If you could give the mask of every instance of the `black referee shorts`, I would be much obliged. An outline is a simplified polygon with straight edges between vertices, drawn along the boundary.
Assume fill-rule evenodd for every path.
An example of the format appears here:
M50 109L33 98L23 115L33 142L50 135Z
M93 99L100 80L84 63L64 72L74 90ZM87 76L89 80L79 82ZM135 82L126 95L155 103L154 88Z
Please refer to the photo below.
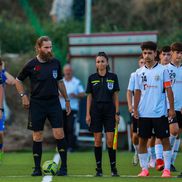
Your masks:
M102 131L104 127L105 132L114 132L115 124L115 108L113 104L114 103L105 103L101 102L103 103L93 103L91 106L91 122L89 130L92 132L102 132Z
M168 118L164 116L163 116L159 118L139 118L138 126L139 128L139 136L142 138L151 138L152 135L153 137L153 131L155 132L155 136L158 138L165 138L169 137L169 129Z
M35 131L43 131L46 118L48 119L53 129L54 128L62 128L63 126L63 120L62 111L60 103L59 98L55 97L57 98L46 99L48 100L38 99L31 99L30 104L29 114L28 123L28 129Z

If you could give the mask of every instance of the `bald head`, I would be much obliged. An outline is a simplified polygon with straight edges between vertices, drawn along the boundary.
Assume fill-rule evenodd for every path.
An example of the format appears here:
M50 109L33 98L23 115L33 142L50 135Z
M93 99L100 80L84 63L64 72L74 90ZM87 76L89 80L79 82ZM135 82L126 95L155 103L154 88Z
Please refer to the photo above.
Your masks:
M63 68L64 77L66 80L70 80L72 78L73 72L72 66L70 64L66 64Z

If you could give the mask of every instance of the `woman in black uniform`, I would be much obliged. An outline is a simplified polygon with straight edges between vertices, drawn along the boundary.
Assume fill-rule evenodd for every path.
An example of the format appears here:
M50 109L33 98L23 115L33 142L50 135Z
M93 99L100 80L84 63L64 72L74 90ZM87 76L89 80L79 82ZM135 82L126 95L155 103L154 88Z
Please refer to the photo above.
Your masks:
M115 122L119 122L119 99L118 95L119 91L119 87L117 75L109 72L109 68L108 57L104 52L99 52L96 58L96 64L97 72L89 76L88 81L86 93L87 93L87 106L86 121L89 126L90 131L94 133L95 145L95 157L97 166L96 171L96 176L102 176L102 131L104 126L106 134L107 144L112 176L118 176L116 166L116 152L113 148L113 140L114 134Z

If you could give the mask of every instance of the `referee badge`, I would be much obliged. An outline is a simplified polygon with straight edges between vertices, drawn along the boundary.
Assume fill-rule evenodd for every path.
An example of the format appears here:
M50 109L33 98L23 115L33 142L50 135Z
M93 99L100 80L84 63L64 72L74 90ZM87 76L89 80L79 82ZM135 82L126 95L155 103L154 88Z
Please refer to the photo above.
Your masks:
M57 70L53 70L52 73L54 79L56 79L58 75Z
M107 82L107 86L109 90L112 90L114 85L115 84L111 82Z

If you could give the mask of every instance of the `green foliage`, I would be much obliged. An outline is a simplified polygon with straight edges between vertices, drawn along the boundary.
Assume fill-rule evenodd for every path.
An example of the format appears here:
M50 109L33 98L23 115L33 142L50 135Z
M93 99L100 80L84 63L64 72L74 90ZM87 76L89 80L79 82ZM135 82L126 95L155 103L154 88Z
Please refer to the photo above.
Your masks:
M13 19L10 21L5 21L7 20L3 18L5 17L0 17L0 40L1 48L3 53L7 52L16 53L25 53L34 50L34 48L35 42L38 37L38 36L32 26L27 22L22 22L22 20L18 19ZM63 61L65 61L68 49L68 34L73 33L83 33L83 25L84 25L82 21L77 21L69 20L69 21L61 23L62 24L53 24L50 22L47 23L46 21L42 22L42 26L47 35L50 36L53 41L53 44L57 45L56 46L57 50L54 51L56 55L56 51L60 51L62 56L61 57Z
M42 30L53 39L56 49L54 50L56 55L60 51L62 60L65 61L68 49L68 34L73 33L83 33L84 29L84 24L83 20L79 18L83 16L84 1L73 0L73 9L74 19L58 24L52 24L50 18L49 13L52 1L48 0L43 1L39 0L34 1L26 0L13 1L7 0L1 0L0 13L0 43L2 52L23 53L34 50L35 41L38 37L36 27L41 27ZM170 44L175 41L182 41L182 36L181 32L182 26L182 18L181 14L182 4L180 0L114 0L93 0L92 11L92 32L111 32L134 31L144 31L157 30L159 33L159 46ZM22 7L22 2L28 2L31 9L32 15L27 14L26 10ZM33 23L39 22L40 26L35 26ZM11 6L12 11L7 10ZM35 21L31 20L33 16Z

